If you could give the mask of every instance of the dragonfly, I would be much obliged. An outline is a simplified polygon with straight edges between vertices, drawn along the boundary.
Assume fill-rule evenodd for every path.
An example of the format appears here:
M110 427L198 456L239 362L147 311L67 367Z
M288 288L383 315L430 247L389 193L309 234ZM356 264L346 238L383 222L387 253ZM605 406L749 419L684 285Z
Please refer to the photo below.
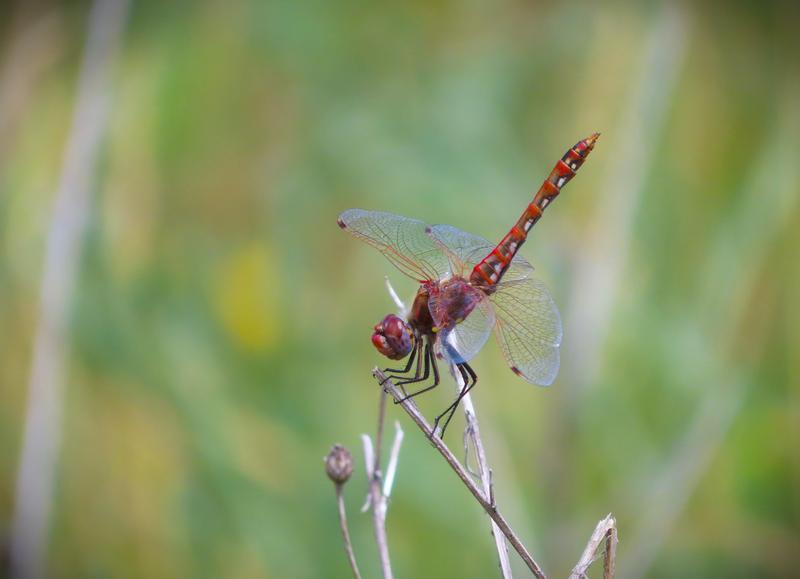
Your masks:
M384 369L387 379L394 379L404 395L395 403L401 403L436 387L441 382L437 359L443 359L460 373L462 385L454 402L434 420L433 433L443 418L442 437L460 402L476 384L479 378L468 362L482 349L493 329L509 367L517 375L532 384L547 386L553 384L559 370L562 327L559 311L546 286L533 276L534 267L518 253L532 228L585 161L600 136L595 133L572 146L555 165L519 218L499 243L494 244L481 237L448 225L429 225L422 221L385 212L351 208L340 214L337 221L340 228L380 251L399 271L420 284L405 319L395 314L386 315L373 329L371 340L378 352L391 360L408 359L404 367ZM409 385L417 385L415 392L407 392Z

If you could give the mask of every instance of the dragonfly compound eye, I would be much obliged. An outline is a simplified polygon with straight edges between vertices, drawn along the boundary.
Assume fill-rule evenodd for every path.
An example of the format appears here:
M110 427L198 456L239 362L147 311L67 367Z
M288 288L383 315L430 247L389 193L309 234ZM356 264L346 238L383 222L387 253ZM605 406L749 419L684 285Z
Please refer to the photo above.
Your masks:
M372 342L376 349L383 355L391 359L396 360L402 359L409 355L414 345L414 336L410 327L404 320L397 316L390 314L385 317L382 321L375 326L372 336Z

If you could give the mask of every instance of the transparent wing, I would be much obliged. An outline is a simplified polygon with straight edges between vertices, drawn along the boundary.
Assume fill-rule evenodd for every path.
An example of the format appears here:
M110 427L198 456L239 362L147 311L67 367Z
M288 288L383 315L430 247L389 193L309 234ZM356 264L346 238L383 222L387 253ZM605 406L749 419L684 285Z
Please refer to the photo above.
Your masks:
M384 212L370 211L359 209L350 209L343 212L338 219L339 226L357 238L375 247L396 267L404 274L418 281L435 280L449 276L451 267L448 257L441 248L426 232L428 225L421 221Z
M479 352L485 344L495 324L495 318L494 309L487 298L483 297L472 312L461 322L449 329L442 332L439 337L442 350L447 359L455 363L467 362Z
M560 360L559 349L562 337L562 328L560 316L554 301L543 283L529 276L512 280L504 279L489 299L493 304L497 320L495 328L497 337L508 364L513 371L530 383L548 387L554 381L559 369Z
M491 251L494 246L488 241L481 237L463 231L453 226L438 224L430 227L429 234L448 256L452 271L459 275L465 276L471 268Z
M494 249L495 245L481 237L461 230L449 225L432 225L430 229L430 235L448 255L452 264L452 271L465 276L471 269ZM503 283L529 278L535 268L525 259L517 253L503 278Z

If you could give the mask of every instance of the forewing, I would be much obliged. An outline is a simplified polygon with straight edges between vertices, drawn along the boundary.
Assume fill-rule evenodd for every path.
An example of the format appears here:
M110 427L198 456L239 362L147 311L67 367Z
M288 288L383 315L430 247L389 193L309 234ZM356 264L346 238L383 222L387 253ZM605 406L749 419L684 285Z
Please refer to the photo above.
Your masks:
M555 303L545 285L536 279L528 277L521 277L511 280L504 279L489 299L493 304L497 321L496 326L496 334L509 366L517 374L530 383L546 386L552 384L558 372L560 362L559 349L562 337L562 328L560 316Z
M417 281L434 280L446 277L450 274L450 264L447 256L440 247L426 232L428 225L421 221L389 213L359 209L349 209L341 214L338 219L339 226L357 238L375 247L396 267L403 273Z
M448 256L450 260L453 272L460 275L464 275L493 248L492 244L484 238L469 233L452 226L439 224L430 227L429 234Z
M444 250L448 254L453 265L453 271L465 275L479 262L493 250L495 245L481 237L461 230L449 225L435 225L430 227L430 235ZM503 281L513 281L530 277L534 269L530 263L517 253L503 278ZM463 271L458 271L459 264Z
M461 322L450 329L442 331L440 338L440 343L446 357L451 361L455 363L467 362L475 356L485 344L495 324L495 317L494 310L488 299L483 297L470 314Z

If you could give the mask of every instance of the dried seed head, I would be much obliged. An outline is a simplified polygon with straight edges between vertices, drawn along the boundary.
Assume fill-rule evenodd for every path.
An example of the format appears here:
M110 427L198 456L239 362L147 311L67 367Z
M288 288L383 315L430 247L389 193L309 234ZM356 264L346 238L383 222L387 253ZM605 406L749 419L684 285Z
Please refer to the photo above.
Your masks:
M335 444L325 459L326 468L326 472L329 478L336 484L344 484L351 476L353 469L353 462L351 453L342 445Z

